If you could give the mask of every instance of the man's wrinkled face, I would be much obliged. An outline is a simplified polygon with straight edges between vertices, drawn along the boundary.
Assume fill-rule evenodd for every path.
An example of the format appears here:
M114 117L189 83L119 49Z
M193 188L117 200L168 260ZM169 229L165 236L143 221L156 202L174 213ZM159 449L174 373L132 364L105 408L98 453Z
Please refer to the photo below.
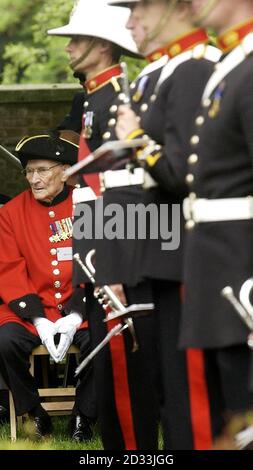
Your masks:
M42 202L46 202L50 203L63 189L64 183L62 182L62 178L63 170L67 168L70 165L64 165L55 161L51 160L42 159L34 160L28 160L25 171L26 177L30 185L33 195L35 199Z

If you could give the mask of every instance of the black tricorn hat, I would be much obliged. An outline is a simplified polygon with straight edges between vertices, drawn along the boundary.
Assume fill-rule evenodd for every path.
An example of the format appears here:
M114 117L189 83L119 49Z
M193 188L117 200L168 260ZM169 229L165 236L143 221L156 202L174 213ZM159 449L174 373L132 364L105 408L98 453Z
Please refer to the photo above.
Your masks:
M76 163L78 158L79 140L79 134L71 130L64 130L62 131L57 131L49 132L44 134L27 137L22 138L18 143L15 149L17 155L21 162L24 168L29 160L45 159L72 165Z

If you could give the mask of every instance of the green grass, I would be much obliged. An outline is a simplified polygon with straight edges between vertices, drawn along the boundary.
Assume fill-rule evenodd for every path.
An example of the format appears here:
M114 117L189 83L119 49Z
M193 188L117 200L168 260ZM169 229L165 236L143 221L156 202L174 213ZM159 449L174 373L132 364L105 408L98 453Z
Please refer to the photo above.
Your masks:
M17 441L13 443L10 439L10 424L0 425L0 450L102 450L103 448L102 443L97 428L94 426L94 438L88 443L75 443L68 438L68 417L52 417L53 425L53 433L51 438L38 442L34 441L31 429L26 423L18 433Z
M52 436L39 442L34 441L32 430L26 422L18 432L17 442L11 442L10 435L10 424L0 425L0 450L103 450L103 446L99 434L97 426L94 427L94 436L92 440L87 443L73 443L68 436L68 422L69 418L65 416L52 418L53 426L53 432ZM161 430L160 428L159 437L159 449L163 450L163 443Z

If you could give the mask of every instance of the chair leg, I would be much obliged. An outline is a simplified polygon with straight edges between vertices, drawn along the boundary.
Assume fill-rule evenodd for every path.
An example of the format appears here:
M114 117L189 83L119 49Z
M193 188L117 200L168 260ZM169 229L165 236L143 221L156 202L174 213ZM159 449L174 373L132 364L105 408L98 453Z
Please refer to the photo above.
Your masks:
M9 391L9 400L10 418L11 441L16 441L17 437L17 428L16 415L14 403L13 398L11 391Z
M67 354L66 358L66 362L64 371L63 386L63 387L67 387L67 383L69 368L70 358L70 354Z
M46 388L50 387L49 386L49 382L48 365L48 356L41 356L42 372L43 387Z

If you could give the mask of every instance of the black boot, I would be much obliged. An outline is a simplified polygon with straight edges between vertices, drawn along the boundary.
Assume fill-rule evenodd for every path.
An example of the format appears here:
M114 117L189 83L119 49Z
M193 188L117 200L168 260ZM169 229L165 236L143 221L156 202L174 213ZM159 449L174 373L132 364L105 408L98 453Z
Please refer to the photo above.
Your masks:
M52 433L52 424L51 419L47 412L46 412L40 404L33 409L29 412L29 415L33 422L35 429L35 436L38 440Z
M0 405L0 424L3 424L7 422L8 420L8 412L6 408L4 406Z
M85 416L79 413L80 414L73 414L71 415L70 426L70 436L73 441L78 442L89 441L92 439L93 433L91 426L91 420Z

